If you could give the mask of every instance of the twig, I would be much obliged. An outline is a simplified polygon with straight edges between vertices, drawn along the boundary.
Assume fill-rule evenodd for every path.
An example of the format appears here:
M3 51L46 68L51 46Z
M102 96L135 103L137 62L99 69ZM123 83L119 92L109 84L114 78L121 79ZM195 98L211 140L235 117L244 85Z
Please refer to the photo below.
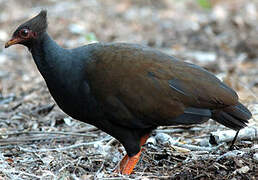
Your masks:
M5 146L0 144L0 149L12 149L17 146L14 145L9 145L9 144Z
M65 165L58 170L59 174L60 173L65 169L71 165L69 164L67 164Z
M35 178L40 179L42 178L39 176L34 175L30 173L22 172L18 175L20 176L24 175Z
M197 155L192 153L192 155L191 153L192 157L189 157L183 161L181 162L184 164L188 164L194 161L198 161L202 160L204 161L212 159L215 159L219 157L220 155L207 154Z
M33 175L33 174L20 171L16 171L7 169L0 168L0 172L9 176L11 176L11 174L17 174L19 175L15 175L21 178L17 178L18 179L22 178L20 177L23 175L29 176L30 177L34 179L36 178L37 179L41 179L41 177L39 176Z
M158 129L154 131L157 133L177 133L184 132L187 130L185 129L178 128L176 129Z
M94 177L94 179L99 179L98 175L99 175L102 170L103 170L105 161L102 161L102 162L101 166L95 174Z
M188 149L192 151L206 151L210 152L218 150L220 147L224 145L224 143L221 144L217 146L213 147L202 147L194 145L185 144L177 142L173 143L173 146L177 146L179 147Z
M20 102L18 103L10 109L14 110L13 111L15 110L23 104Z
M93 145L97 143L99 143L110 139L112 137L110 136L107 137L101 140L97 141L90 142L86 143L81 143L65 147L60 148L44 149L34 150L30 150L26 148L19 147L20 149L21 150L25 152L33 153L38 152L43 152L58 151L58 152L67 150L77 148L82 146L86 146Z
M171 136L168 135L163 133L160 133L155 136L155 137L157 140L158 141L162 144L170 143L169 144L169 145L176 146L187 149L194 151L207 151L209 152L214 151L218 149L219 149L220 145L221 146L225 144L221 144L215 147L202 147L194 145L184 144L179 142L172 139Z
M122 180L120 179L127 180L134 180L131 178L129 178L122 175L123 176L118 177L104 178L100 178L103 180Z
M59 139L72 138L68 136L58 136L60 137L55 136L53 137L45 136L41 137L43 136L39 137L32 137L22 138L16 139L18 138L12 138L4 139L0 140L0 145L5 145L16 144L24 142L39 141L43 141L41 140L45 141L55 139Z
M205 174L200 174L196 176L192 179L201 179L203 177L207 177L207 175Z
M106 146L110 146L112 143L116 141L116 139L115 138L111 138L111 139L107 144L106 142Z
M81 128L77 130L72 131L72 132L77 133L87 132L97 130L99 129L93 126L91 126L89 127Z
M21 132L15 132L0 134L0 136L10 136L14 135L29 134L29 135L34 134L52 134L67 135L78 136L93 137L98 137L97 135L93 134L85 134L73 132L69 132L53 131L52 132L50 131L51 132L45 131L25 131Z
M238 136L238 140L257 140L258 138L258 128L256 127L247 127L241 130L240 131ZM233 140L235 136L235 131L231 130L226 130L224 131L220 131L212 132L211 135L215 137L216 141L218 144L222 142L229 142Z

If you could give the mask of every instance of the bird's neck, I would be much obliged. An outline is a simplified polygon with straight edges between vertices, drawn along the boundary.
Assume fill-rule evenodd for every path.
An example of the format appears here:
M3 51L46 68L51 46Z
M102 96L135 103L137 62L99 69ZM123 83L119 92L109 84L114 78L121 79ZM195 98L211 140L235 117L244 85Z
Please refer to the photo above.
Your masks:
M39 38L33 41L32 45L29 48L32 54L34 60L37 66L37 67L44 78L46 78L49 76L51 76L51 72L54 72L58 70L56 68L60 67L67 51L61 47L49 36L47 32L42 33Z

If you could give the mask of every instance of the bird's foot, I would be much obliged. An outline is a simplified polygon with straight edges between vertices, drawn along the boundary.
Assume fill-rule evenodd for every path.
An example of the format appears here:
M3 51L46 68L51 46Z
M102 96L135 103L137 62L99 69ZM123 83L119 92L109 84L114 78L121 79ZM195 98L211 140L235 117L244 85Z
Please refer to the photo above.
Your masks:
M120 173L124 175L130 175L132 172L134 168L137 164L139 160L141 155L141 151L139 152L135 155L132 157L130 157L127 155L126 154L119 164L116 170L115 171L115 172Z
M141 153L144 149L145 148L141 148L141 149L137 154L132 157L130 157L127 155L126 154L120 162L118 166L115 170L114 172L119 173L126 175L130 175L132 172L134 168L137 164L140 158L141 154ZM149 137L149 134L147 134L142 137L141 136L140 143L140 147L144 145Z

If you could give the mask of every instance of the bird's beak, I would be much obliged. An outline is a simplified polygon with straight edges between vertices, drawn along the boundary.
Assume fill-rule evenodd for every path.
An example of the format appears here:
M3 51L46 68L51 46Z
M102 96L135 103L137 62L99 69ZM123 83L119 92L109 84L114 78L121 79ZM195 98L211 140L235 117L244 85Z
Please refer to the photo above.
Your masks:
M7 42L5 44L5 48L9 48L7 47L11 46L15 44L17 44L22 41L21 40L21 39L17 37L15 37L13 38Z

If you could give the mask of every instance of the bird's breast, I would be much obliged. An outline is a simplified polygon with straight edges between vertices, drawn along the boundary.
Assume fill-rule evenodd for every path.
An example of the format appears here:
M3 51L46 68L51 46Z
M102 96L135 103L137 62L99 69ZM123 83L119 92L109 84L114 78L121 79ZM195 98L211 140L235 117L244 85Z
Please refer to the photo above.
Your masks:
M102 114L98 108L98 104L94 96L91 94L89 86L87 82L86 81L73 79L74 80L67 81L66 83L61 81L61 80L54 82L56 83L51 83L47 82L47 85L52 96L56 102L59 107L68 115L75 119L89 123L92 121L96 120Z
M52 78L50 79L45 79L46 81L46 83L50 93L59 107L67 114L72 117L76 119L79 119L81 115L81 113L79 97L78 87L79 87L76 82L76 81L73 80L71 84L71 80L57 78L57 77L52 76Z

